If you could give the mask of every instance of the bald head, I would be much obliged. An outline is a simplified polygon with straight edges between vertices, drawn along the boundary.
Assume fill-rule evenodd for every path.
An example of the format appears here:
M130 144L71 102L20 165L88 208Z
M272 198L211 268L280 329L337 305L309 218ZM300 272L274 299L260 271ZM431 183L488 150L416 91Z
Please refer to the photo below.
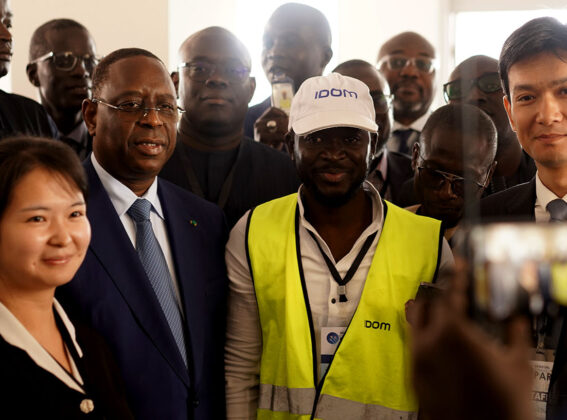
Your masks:
M318 10L306 5L295 3L286 3L275 10L265 27L263 38L262 65L267 78L272 83L283 76L290 78L294 83L296 91L303 81L310 77L322 75L324 69L332 57L330 25L324 15Z
M217 145L213 139L227 137L240 139L249 102L253 95L255 87L255 79L250 77L250 56L244 44L229 31L220 27L209 27L194 34L184 41L179 50L179 54L181 65L179 71L179 97L186 112L183 116L182 126L186 132L191 132L193 136L206 140L206 147L216 147Z
M250 54L244 44L231 32L223 27L214 26L206 28L191 35L182 43L179 49L178 54L181 62L187 61L187 57L191 52L192 47L196 44L206 42L212 44L213 49L212 54L215 50L226 49L223 47L226 47L234 49L234 53L241 59L243 63L250 68L251 64Z
M422 36L414 32L403 32L393 37L383 44L379 51L378 58L380 70L387 80L394 95L394 118L403 125L409 126L428 111L434 96L435 68L435 51L433 45Z
M350 60L338 65L333 71L340 74L358 79L365 83L368 87L373 100L376 113L376 122L379 127L377 151L381 150L388 140L393 122L393 114L390 99L390 88L384 76L378 72L374 66L363 60Z
M476 55L468 58L459 64L453 71L444 90L450 104L468 104L476 106L488 114L493 121L498 131L498 155L506 151L507 147L517 147L517 138L510 125L503 103L503 92L498 74L498 60L482 55Z

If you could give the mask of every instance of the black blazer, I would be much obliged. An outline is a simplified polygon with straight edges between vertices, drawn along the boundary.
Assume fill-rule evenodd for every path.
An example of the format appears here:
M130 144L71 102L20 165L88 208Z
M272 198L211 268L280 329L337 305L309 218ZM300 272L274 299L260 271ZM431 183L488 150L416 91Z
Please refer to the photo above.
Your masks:
M0 417L8 419L127 419L134 419L126 403L122 380L114 360L102 338L94 331L77 322L73 322L76 333L76 339L83 353L83 358L75 361L85 385L86 395L70 388L57 377L37 365L25 351L8 343L0 335L0 370L1 374L0 387ZM94 411L88 414L83 413L80 408L81 401L88 398L94 402Z
M536 198L535 177L527 183L520 184L508 189L491 195L481 200L481 215L484 222L521 221L535 221L535 215L534 211ZM567 338L565 318L563 314L563 320L548 392L547 413L546 418L551 420L567 419Z
M521 184L483 198L480 202L481 209L480 210L482 220L486 222L519 221L535 221L535 215L534 211L536 198L535 177L528 182Z

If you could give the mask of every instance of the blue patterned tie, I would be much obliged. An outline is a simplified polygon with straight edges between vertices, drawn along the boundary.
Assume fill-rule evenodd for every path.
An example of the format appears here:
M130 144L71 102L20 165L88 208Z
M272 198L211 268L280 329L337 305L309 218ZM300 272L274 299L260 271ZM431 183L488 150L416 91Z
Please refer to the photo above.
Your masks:
M187 366L187 356L185 344L181 313L177 304L172 281L164 255L157 239L154 234L151 223L150 218L151 203L145 199L137 199L132 205L127 212L134 221L136 225L136 246L138 254L162 309L186 366Z

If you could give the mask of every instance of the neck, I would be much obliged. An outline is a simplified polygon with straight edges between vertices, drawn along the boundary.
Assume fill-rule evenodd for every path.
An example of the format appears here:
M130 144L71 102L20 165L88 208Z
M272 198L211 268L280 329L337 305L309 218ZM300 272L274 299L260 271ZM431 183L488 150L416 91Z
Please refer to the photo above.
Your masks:
M66 111L60 112L62 111L52 108L48 107L44 104L50 116L55 123L59 131L64 135L68 135L82 120L82 113L80 109L76 112Z
M231 150L238 147L243 137L243 126L241 126L239 130L228 132L220 127L222 129L215 130L202 131L193 126L186 118L182 118L179 126L178 137L179 140L188 146L197 150L208 152L215 151Z
M6 307L22 324L35 338L56 326L53 311L53 304L55 288L35 292L15 290L9 290L0 284L0 300Z
M348 202L338 207L330 207L321 203L306 190L302 197L305 210L305 217L313 226L325 241L329 247L336 261L337 261L347 254L365 229L369 226L372 221L372 203L371 199L361 187Z
M522 149L516 138L510 139L500 143L495 158L497 163L493 176L509 176L514 174L517 170L521 162L522 156Z
M567 167L553 168L544 167L540 164L536 163L539 178L544 185L558 197L562 197L567 195Z
M395 120L399 123L405 126L409 126L422 116L424 115L423 111L418 113L414 113L401 115L395 115Z

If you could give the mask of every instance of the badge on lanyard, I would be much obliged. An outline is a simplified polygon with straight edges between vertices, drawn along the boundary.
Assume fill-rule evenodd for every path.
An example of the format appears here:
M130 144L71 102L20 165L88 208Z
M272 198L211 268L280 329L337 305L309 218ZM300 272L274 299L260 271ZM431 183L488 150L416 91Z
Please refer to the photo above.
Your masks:
M546 416L546 409L549 385L553 366L553 362L535 360L531 360L530 362L534 371L534 376L532 398L535 412L534 419L539 420L545 420Z
M321 363L320 374L320 379L322 379L326 372L330 364L333 359L335 352L340 342L343 337L347 327L323 327L321 330L321 341L320 339L321 347L321 352L320 359Z

